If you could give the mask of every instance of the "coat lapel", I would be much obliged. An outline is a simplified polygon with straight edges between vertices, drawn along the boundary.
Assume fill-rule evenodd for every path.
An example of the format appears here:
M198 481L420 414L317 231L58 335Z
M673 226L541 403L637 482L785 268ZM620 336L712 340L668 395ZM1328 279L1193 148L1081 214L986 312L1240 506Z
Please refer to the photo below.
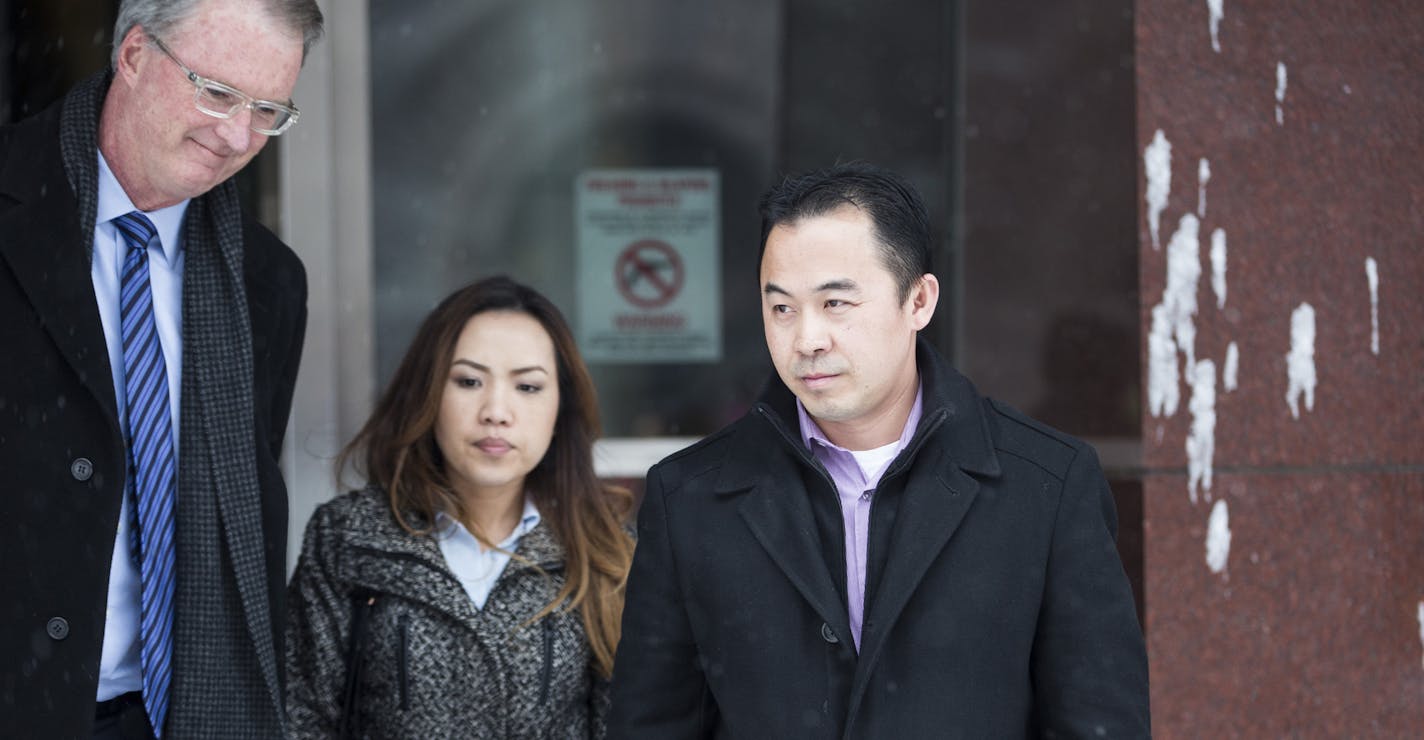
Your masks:
M72 368L117 423L116 401L106 343L93 290L87 238L93 238L77 228L74 215L77 205L59 160L53 132L49 132L49 147L40 141L40 125L55 125L48 115L16 126L14 133L16 140L8 149L11 155L0 167L0 192L18 203L0 213L0 232L8 236L0 242L0 255L16 277L44 327ZM41 182L34 179L37 172L46 176Z
M922 375L926 407L919 437L913 442L900 505L893 527L882 581L868 606L865 623L875 625L875 629L864 631L845 726L849 730L854 724L869 681L887 640L892 636L899 618L924 578L964 520L981 487L975 476L997 477L1001 471L980 397L969 381L946 364L922 342L917 360ZM895 464L886 476L896 474Z
M816 526L797 461L785 444L773 436L780 433L764 406L752 413L762 413L772 425L754 424L737 450L731 453L718 481L717 490L724 494L745 491L737 509L755 538L786 577L821 618L841 639L850 640L849 618L823 557Z
M892 635L898 619L926 573L939 556L960 525L979 491L980 484L944 457L934 465L914 470L907 482L890 541L890 555L886 563L883 578L869 607L865 620L877 628L862 634L861 655L852 691L851 717L888 636ZM925 450L922 454L944 454L939 450Z

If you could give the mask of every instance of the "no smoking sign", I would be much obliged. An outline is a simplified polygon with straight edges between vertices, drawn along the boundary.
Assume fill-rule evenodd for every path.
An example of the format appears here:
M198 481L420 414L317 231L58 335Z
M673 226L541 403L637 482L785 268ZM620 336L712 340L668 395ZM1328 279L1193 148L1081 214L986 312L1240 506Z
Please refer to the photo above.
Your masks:
M588 169L575 182L578 261L575 267L578 283L578 342L586 360L593 362L634 363L717 362L721 351L721 306L720 181L717 170L684 168Z
M618 256L615 267L615 278L620 294L633 305L645 309L654 309L666 306L680 293L685 279L683 263L676 250L665 242L654 239L645 239L629 245Z

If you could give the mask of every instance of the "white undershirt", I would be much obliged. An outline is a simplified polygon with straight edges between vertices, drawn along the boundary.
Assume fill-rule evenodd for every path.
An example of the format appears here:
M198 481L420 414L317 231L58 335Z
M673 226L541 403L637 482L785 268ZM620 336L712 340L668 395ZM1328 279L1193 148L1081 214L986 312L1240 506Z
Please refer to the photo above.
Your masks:
M885 469L901 449L900 439L886 445L869 450L860 451L848 450L857 463L867 480L878 480Z

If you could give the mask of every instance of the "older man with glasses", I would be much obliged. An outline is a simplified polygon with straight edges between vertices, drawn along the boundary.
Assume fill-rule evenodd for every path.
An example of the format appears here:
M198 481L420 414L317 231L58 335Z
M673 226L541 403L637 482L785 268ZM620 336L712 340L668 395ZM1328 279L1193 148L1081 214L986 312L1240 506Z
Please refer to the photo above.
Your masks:
M111 68L80 84L39 116L0 129L0 341L7 358L0 366L0 563L0 737L280 737L283 733L281 653L286 542L286 492L277 466L304 334L306 285L303 267L291 249L240 211L232 176L299 118L291 96L306 54L323 29L315 0L124 0L119 10Z

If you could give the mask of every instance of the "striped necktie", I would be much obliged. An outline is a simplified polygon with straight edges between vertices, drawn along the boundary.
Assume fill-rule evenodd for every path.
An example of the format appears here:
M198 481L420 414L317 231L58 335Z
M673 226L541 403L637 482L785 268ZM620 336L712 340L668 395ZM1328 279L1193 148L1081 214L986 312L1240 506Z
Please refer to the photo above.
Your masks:
M170 696L175 574L174 511L176 496L176 469L170 411L170 398L166 367L154 317L147 250L150 243L157 244L156 229L146 216L136 211L112 219L129 246L122 265L120 299L130 469L129 480L135 503L141 583L141 661L143 702L156 736L161 736Z

